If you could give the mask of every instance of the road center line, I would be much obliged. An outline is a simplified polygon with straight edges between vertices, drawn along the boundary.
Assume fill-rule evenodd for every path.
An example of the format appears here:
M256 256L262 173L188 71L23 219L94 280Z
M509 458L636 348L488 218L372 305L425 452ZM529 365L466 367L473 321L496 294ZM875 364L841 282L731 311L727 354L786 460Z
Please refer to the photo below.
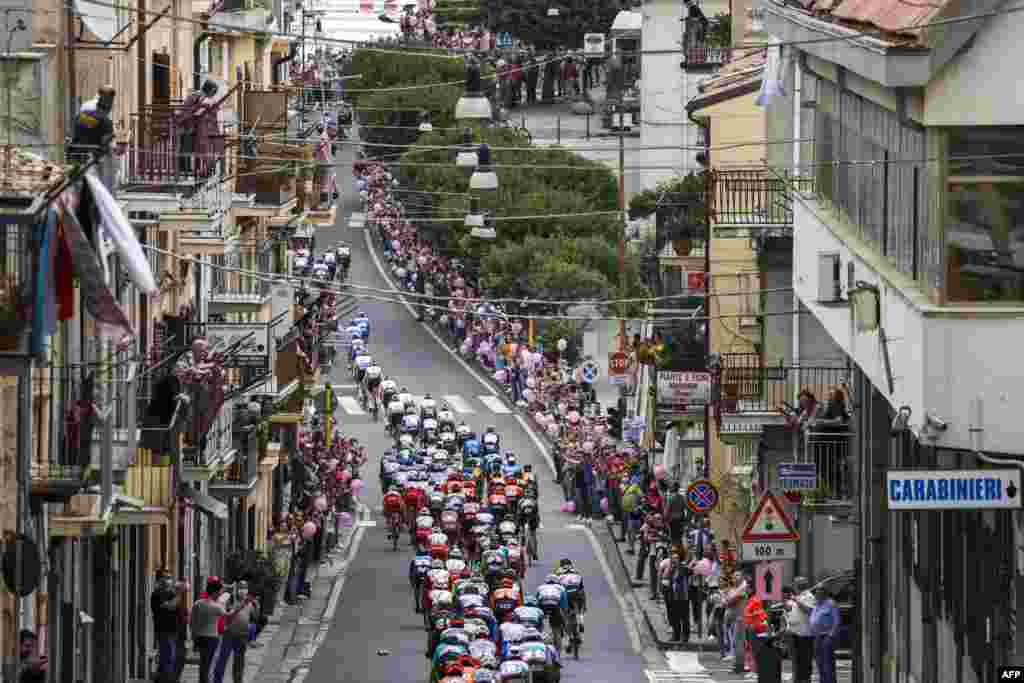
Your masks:
M474 408L465 400L460 395L446 395L441 397L456 413L463 414L472 414L476 412Z
M494 395L481 395L477 397L490 410L498 414L508 414L512 412L502 399Z

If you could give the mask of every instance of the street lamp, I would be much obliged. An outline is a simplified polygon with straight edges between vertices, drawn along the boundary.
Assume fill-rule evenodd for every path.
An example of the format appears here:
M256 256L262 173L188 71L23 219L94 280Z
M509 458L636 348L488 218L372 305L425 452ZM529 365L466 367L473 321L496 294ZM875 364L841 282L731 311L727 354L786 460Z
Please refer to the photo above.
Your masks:
M488 144L484 143L479 146L478 155L479 165L470 178L470 189L480 191L493 191L498 189L499 184L497 175L492 166L490 150Z
M461 148L456 157L456 166L468 174L473 172L477 168L479 161L477 150L474 148L472 140L472 130L466 127L463 132L463 142Z
M478 198L474 197L471 200L470 208L464 219L464 225L468 228L482 228L484 225L484 214L480 208Z
M490 102L483 93L482 80L479 66L475 61L467 60L464 93L457 102L454 115L456 120L490 120L492 116L492 110Z

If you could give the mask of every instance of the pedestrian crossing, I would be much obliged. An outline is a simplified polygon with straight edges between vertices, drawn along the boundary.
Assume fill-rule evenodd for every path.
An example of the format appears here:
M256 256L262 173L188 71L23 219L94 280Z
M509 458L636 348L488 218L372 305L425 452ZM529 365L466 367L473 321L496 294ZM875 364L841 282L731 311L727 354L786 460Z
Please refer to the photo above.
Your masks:
M439 408L442 403L447 403L455 415L474 415L479 413L508 414L513 412L501 396L493 395L481 395L470 397L464 397L460 395L442 395L435 398ZM356 395L338 395L338 406L340 410L349 415L356 416L366 415L367 411L363 409ZM355 385L333 385L335 390L347 389L355 393ZM418 405L423 399L423 395L414 395L413 399Z
M733 672L733 661L723 660L715 653L688 651L671 651L665 653L668 669L648 669L645 673L648 683L738 683L742 681L757 681L757 674L752 672L738 673ZM839 659L836 663L836 679L838 683L851 683L852 675L852 661ZM781 679L782 683L792 683L793 678L788 661L784 661ZM811 679L812 683L820 683L818 673L815 669Z

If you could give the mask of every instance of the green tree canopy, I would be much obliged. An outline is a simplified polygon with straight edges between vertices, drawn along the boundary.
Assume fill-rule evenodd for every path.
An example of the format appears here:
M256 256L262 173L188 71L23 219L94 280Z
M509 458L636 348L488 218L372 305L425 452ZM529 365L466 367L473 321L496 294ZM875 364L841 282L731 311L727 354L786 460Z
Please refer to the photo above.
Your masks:
M494 31L508 32L513 36L540 49L569 48L582 48L584 34L592 32L599 33L608 33L617 14L623 8L620 0L480 0L480 9L488 27ZM558 16L549 16L547 11L552 8L558 8Z

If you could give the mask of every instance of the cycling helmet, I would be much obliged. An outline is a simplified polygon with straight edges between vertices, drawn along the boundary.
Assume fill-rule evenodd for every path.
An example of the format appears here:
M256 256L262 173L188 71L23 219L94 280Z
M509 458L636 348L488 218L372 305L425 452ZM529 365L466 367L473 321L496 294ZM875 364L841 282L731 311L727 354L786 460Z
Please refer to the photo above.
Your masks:
M550 574L545 578L545 583L550 584L560 584L560 580L558 576L554 574Z
M488 434L489 433L494 433L496 429L494 426L488 426L486 430Z
M495 656L491 654L485 654L480 660L480 665L482 668L495 670L498 668L498 664L497 660Z
M400 390L400 393L408 393L409 390L408 389L406 386L402 386Z
M563 558L559 563L560 568L565 569L574 569L574 566L572 560L567 558Z
M430 393L426 393L423 398L424 402L426 400L432 400L431 394Z

